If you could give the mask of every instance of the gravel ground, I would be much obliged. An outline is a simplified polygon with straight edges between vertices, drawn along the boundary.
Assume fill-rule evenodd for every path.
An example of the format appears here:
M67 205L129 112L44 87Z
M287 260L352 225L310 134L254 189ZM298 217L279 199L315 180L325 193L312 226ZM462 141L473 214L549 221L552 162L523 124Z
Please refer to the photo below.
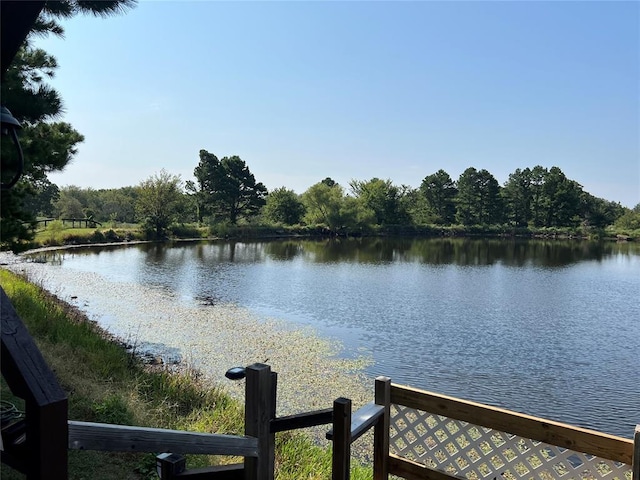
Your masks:
M18 273L22 273L60 298L76 306L112 334L142 351L150 349L169 363L181 357L182 361L198 369L206 380L225 387L234 396L242 400L244 395L244 381L232 382L223 377L226 370L234 366L245 366L256 362L269 364L278 374L278 392L277 415L282 416L306 411L331 407L334 399L342 396L352 399L355 409L373 399L373 380L365 377L361 371L370 359L345 360L339 357L341 345L319 337L310 329L296 329L276 319L258 318L246 309L235 305L200 305L172 297L171 293L157 288L131 284L110 282L97 273L74 271L47 264L27 262L25 258L0 251L0 266Z

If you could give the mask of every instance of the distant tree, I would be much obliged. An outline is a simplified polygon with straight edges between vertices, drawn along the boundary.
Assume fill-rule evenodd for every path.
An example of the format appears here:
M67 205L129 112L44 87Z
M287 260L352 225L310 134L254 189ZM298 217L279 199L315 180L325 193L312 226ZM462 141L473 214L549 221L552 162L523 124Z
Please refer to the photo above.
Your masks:
M54 213L56 217L71 218L85 218L85 211L91 211L94 215L102 210L101 200L97 191L90 188L84 189L74 185L70 185L61 188L59 192L58 198L54 204Z
M266 198L266 203L263 209L263 215L268 221L290 225L299 224L305 212L305 207L297 194L292 190L287 190L284 186L271 191Z
M430 210L432 223L449 225L454 223L456 210L455 201L457 190L455 183L446 171L440 169L435 173L424 178L420 186L420 193L426 201L427 208Z
M58 199L55 203L55 210L57 218L74 218L79 219L84 218L83 208L84 209L82 202L68 190L63 189L60 193Z
M419 189L415 189L405 186L402 201L404 211L407 212L408 218L408 223L416 225L424 225L433 223L433 215L426 199Z
M500 193L500 187L497 181L490 172L484 169L479 171L472 167L470 167L461 174L457 183L458 189L458 194L456 198L457 206L457 220L464 225L472 225L476 224L483 225L495 224L501 222L503 209Z
M456 220L463 225L471 225L477 222L477 213L476 209L477 195L475 184L476 184L477 170L473 167L469 167L461 174L457 182L458 192L456 196Z
M187 202L190 207L195 213L196 221L200 224L204 222L205 202L204 193L199 190L197 184L191 180L185 181L185 189L187 197Z
M58 186L54 184L47 178L44 178L38 181L35 181L30 185L33 190L33 195L29 195L24 198L24 209L34 216L52 217L54 214L54 204L57 200L59 196L59 190Z
M601 229L614 224L624 213L624 208L618 203L595 197L587 192L582 192L581 197L581 210L580 215L583 220L583 225L590 228Z
M548 173L547 169L537 164L531 171L530 178L531 200L531 213L530 218L534 226L539 227L544 225L544 214L546 199L544 192L544 186L546 177Z
M356 198L349 196L344 196L340 205L337 217L336 226L342 226L355 229L365 230L377 224L375 212L369 208Z
M543 193L544 217L544 226L549 227L576 226L579 222L580 206L580 200L582 193L582 187L576 182L567 178L560 168L553 166L547 173L544 180Z
M370 181L364 181L352 180L350 183L351 190L354 195L363 205L374 213L375 219L375 223L379 225L402 224L407 223L408 216L401 202L402 192L400 188L392 184L391 180L382 180L378 178L372 178Z
M116 221L128 223L134 223L136 220L136 212L135 207L137 200L137 190L133 187L124 187L117 189L109 189L100 191L99 194L101 199L102 207L101 211L96 213L96 218L100 221Z
M343 222L341 212L344 200L344 191L342 187L334 182L333 186L329 186L324 180L309 187L302 195L302 201L306 209L304 220L309 224L323 224L333 229L342 226Z
M527 227L532 215L532 209L531 207L533 195L532 186L532 172L528 167L523 170L517 168L509 177L502 190L503 197L505 201L506 213L507 220L515 226L522 227Z
M324 178L321 182L329 187L332 187L338 184L331 178L329 177Z
M615 225L616 228L630 232L640 230L640 202L632 209L624 208L622 215L616 220Z
M267 193L266 187L261 183L257 182L244 161L237 156L225 157L220 160L214 155L204 150L199 150L200 162L193 172L198 184L197 189L202 199L204 209L211 214L218 220L227 220L234 224L241 218L246 218L256 214L265 203L265 197Z
M162 169L159 174L153 175L146 180L140 183L138 190L138 197L136 207L139 217L143 220L144 224L148 229L153 231L156 239L161 239L166 237L166 230L176 219L177 214L180 210L182 198L181 187L181 181L179 176L170 174Z

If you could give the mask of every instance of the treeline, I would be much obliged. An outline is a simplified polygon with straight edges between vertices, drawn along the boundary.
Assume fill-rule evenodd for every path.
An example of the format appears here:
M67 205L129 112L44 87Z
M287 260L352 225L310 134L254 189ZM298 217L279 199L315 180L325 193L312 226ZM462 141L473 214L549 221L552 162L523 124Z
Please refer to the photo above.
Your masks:
M540 166L515 170L501 186L489 171L469 167L455 181L444 169L428 175L417 188L394 184L388 179L353 180L347 185L339 185L330 178L325 178L299 195L284 186L270 191L251 174L245 162L236 156L220 158L201 149L192 181L183 182L178 176L163 171L134 186L105 190L84 189L72 186L59 187L49 181L49 173L61 170L71 161L84 137L69 124L57 120L63 110L62 97L46 82L57 70L56 58L26 41L9 66L0 84L3 101L23 127L19 133L25 162L19 161L10 142L2 142L0 175L3 185L14 185L0 190L0 249L25 247L35 234L37 217L91 219L102 223L142 225L148 238L164 238L190 224L210 227L210 233L216 234L235 227L256 231L261 227L289 228L299 231L367 234L381 231L391 233L421 233L445 230L465 232L528 232L551 229L592 235L614 224L617 232L637 237L640 233L640 205L630 209L590 194L556 167L548 169ZM130 0L116 0L109 2L72 2L64 8L48 3L29 35L62 35L64 30L58 20L80 13L92 13L104 16L124 12L135 4ZM21 171L23 177L14 184Z
M73 186L60 188L50 183L25 204L33 215L52 218L89 218L100 222L143 224L151 238L163 238L171 225L196 223L213 227L243 225L295 225L320 227L326 231L364 234L381 230L398 231L398 227L443 226L459 226L470 231L516 231L562 229L592 234L613 225L619 230L631 232L640 229L640 204L631 210L618 203L595 197L584 190L580 184L570 179L557 167L545 168L541 166L515 170L502 186L486 169L467 168L456 181L443 169L425 177L418 188L394 184L388 179L353 180L345 187L326 177L299 195L283 186L268 192L266 187L255 179L245 162L237 156L219 158L202 149L194 173L195 181L182 182L179 176L162 171L136 186L104 190L84 189Z

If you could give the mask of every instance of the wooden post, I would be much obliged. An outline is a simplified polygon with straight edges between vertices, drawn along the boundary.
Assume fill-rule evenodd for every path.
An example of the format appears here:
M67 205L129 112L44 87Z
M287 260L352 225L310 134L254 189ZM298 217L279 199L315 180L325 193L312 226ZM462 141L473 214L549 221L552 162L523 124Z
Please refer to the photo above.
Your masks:
M640 425L637 425L635 429L634 440L634 445L632 461L632 480L640 480Z
M374 427L374 471L373 480L387 480L389 473L389 435L390 413L390 400L391 380L387 377L381 376L376 378L375 383L375 403L378 405L384 405L385 409L384 413Z
M273 480L275 464L275 435L270 432L270 421L275 418L277 378L276 372L271 372L270 366L262 364L255 364L246 368L245 431L245 435L258 438L258 458L245 457L245 480Z
M348 480L350 476L351 433L351 419L352 403L350 399L340 397L334 401L333 426L333 441L332 464L332 480Z
M66 478L68 469L67 438L68 434L67 419L67 399L44 406L35 405L34 402L26 402L25 406L26 430L26 441L30 459L27 463L27 479ZM57 477L58 473L65 476Z
M2 374L12 392L25 400L25 424L26 438L24 452L16 451L5 444L5 452L11 457L17 455L17 469L26 475L26 479L67 478L67 440L68 436L67 417L67 399L54 374L46 363L35 343L17 314L5 292L0 287L0 300L1 366Z

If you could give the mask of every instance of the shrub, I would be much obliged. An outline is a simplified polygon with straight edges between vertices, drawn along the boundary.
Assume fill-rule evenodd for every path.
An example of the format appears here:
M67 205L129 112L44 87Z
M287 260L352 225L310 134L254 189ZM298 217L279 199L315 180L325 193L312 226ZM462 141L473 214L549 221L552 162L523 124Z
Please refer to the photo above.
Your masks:
M113 229L109 229L108 231L104 232L104 239L109 242L119 242L122 240L121 239L118 235Z
M102 243L105 241L105 237L103 233L99 230L96 229L91 235L89 238L90 243Z

